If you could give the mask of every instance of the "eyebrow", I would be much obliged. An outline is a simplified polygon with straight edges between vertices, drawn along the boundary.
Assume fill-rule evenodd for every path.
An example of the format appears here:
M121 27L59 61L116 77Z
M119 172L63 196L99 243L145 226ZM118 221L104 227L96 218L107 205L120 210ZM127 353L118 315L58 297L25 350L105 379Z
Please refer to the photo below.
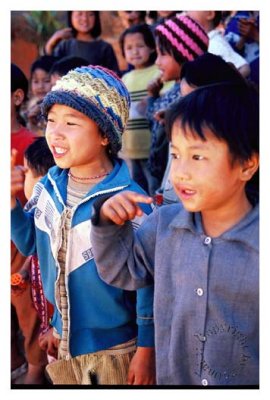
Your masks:
M207 150L210 148L206 145L192 145L187 147L189 148L187 149L192 150ZM176 146L174 146L171 142L171 148L176 149L174 150L178 150Z
M64 117L67 117L80 118L80 116L74 113L70 112L65 114L64 113ZM57 114L55 111L51 110L48 112L48 116L50 113L55 115L56 114Z

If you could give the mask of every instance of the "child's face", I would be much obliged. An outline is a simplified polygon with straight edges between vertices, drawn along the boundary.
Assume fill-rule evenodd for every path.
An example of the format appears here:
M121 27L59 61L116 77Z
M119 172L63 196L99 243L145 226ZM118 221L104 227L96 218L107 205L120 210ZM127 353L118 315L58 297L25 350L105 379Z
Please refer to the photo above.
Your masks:
M31 196L35 185L42 177L43 176L36 176L36 175L33 170L29 167L26 159L24 157L24 166L26 169L25 174L24 189L24 193L27 200L29 200Z
M72 25L77 32L82 33L87 33L92 30L95 24L95 13L92 11L74 11L72 12L71 21Z
M140 33L136 33L132 34L126 34L124 41L124 52L126 60L129 64L133 65L135 69L145 68L149 63L149 59L152 52L153 52L145 43L143 35Z
M204 141L196 135L195 137L187 127L187 133L185 136L177 120L173 125L172 134L172 145L171 149L172 157L172 161L170 175L174 190L186 209L191 212L203 212L215 211L215 213L228 211L235 203L245 198L245 182L242 175L243 167L238 161L232 162L227 143L216 138L213 134L210 129L206 128L205 133L206 141Z
M156 62L155 62L159 69L161 73L161 78L163 82L169 81L172 80L179 80L180 77L181 67L178 63L170 54L166 53L167 54L162 54L157 45L157 57Z
M72 168L78 172L88 171L94 165L106 158L106 147L108 143L108 138L102 138L98 125L92 120L85 115L74 109L64 105L54 104L51 108L48 114L48 120L45 135L50 149L53 155L55 162L59 167L64 169L68 168Z
M50 75L44 70L40 69L36 69L33 73L31 81L31 89L32 95L36 97L41 99L51 90L51 86Z

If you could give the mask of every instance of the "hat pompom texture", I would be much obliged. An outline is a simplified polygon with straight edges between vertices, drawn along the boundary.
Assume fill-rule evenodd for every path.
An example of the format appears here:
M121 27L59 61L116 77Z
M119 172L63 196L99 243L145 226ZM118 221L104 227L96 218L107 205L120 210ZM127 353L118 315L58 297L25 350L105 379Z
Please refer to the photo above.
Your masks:
M68 106L84 114L97 123L97 124L108 139L111 147L112 154L116 155L121 148L122 140L122 135L129 116L130 97L127 89L121 79L112 71L103 67L90 65L88 66L80 67L70 71L64 76L56 82L52 89L45 97L42 104L42 112L46 117L50 108L55 104L60 104Z

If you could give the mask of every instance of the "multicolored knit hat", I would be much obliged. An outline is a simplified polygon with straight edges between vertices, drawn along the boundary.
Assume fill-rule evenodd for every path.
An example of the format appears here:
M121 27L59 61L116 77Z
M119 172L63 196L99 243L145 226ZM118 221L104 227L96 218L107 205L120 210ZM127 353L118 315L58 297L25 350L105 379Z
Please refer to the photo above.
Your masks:
M102 67L89 65L89 66L80 67L70 71L58 81L52 89L45 97L42 104L42 111L45 117L48 113L50 108L55 104L60 104L68 106L84 114L97 123L104 135L109 139L110 147L112 154L116 155L121 148L122 140L122 136L129 114L130 98L127 89L121 80L114 72Z
M205 53L208 49L209 39L207 34L200 24L187 15L180 15L180 14L167 20L155 28L155 34L160 42L164 44L166 48L171 48L174 54L177 54L178 58L181 62L192 61L197 57Z

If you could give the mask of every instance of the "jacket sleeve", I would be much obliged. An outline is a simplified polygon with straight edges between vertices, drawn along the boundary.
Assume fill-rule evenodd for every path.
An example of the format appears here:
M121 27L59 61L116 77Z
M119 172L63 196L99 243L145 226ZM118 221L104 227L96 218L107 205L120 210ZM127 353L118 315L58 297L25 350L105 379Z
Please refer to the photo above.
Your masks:
M17 200L17 205L11 212L11 238L14 243L21 253L26 256L32 255L36 253L35 233L34 216L34 211L27 212L23 210L21 205Z
M153 308L154 286L153 284L151 285L137 290L137 303L136 307L137 311L137 320L138 332L137 345L141 347L154 347L154 327Z

